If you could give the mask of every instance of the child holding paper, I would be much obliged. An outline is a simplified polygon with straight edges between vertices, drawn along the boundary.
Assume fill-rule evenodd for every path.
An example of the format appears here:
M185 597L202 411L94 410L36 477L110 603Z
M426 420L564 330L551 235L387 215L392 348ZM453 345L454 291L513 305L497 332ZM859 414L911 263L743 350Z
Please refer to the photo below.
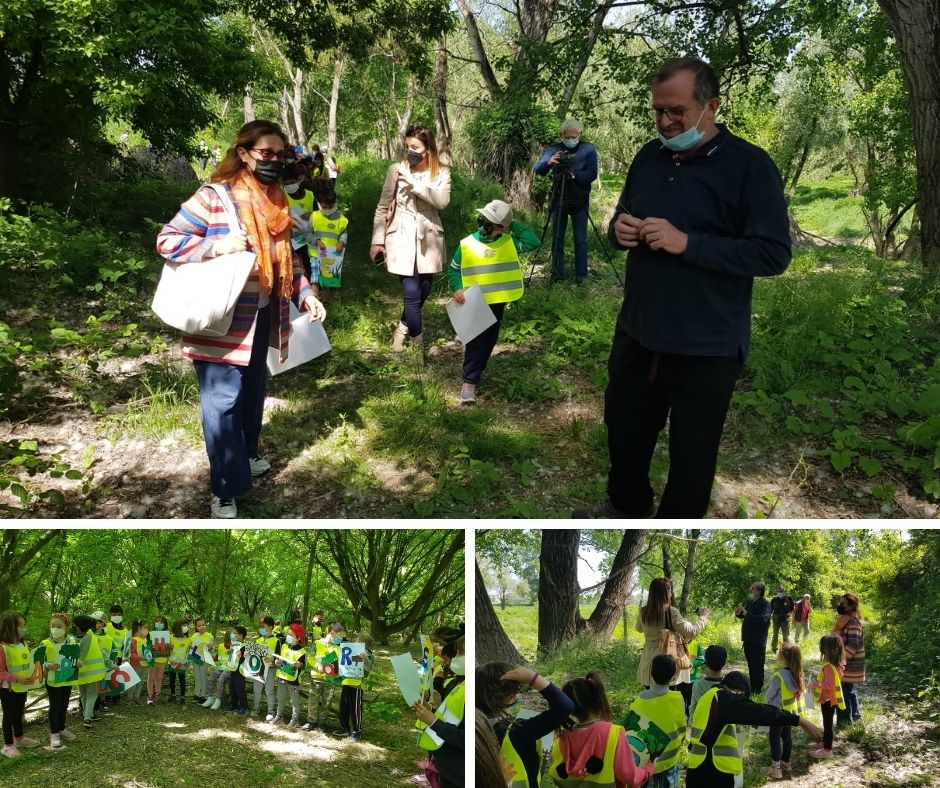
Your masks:
M66 635L71 622L66 613L53 613L50 620L50 636L41 642L41 646L45 648L45 656L43 666L46 672L46 687L49 700L49 708L50 748L54 749L61 746L61 740L72 741L77 737L71 732L66 730L65 723L72 687L77 685L78 667L75 662L78 658L78 647L74 639ZM72 654L63 654L63 649L68 646Z
M229 684L231 695L231 707L228 711L234 711L238 714L244 716L248 710L246 686L246 680L240 669L244 659L244 645L247 635L247 628L236 624L233 628L233 637L232 646L234 656L231 660L235 665L231 673Z
M153 656L153 663L147 677L147 685L148 705L154 704L160 696L163 678L170 654L169 626L167 618L163 615L155 617L154 630L155 634L151 640L151 644Z
M453 647L455 653L450 662L452 672L459 681L450 684L448 693L435 710L431 704L420 702L411 706L418 719L418 727L423 731L418 741L419 747L428 751L430 764L425 765L429 783L432 779L428 773L432 771L436 773L441 788L456 788L463 785L465 740L464 727L465 701L465 685L463 681L465 672L464 651L464 638L460 637L455 641L447 641L445 649Z
M209 666L206 662L203 654L207 652L210 656L214 650L214 636L208 632L205 618L198 618L194 621L196 632L192 638L190 649L190 659L193 663L194 681L194 701L201 704L205 702L208 691L208 684Z
M172 635L170 640L171 650L167 671L170 679L170 693L169 702L174 703L176 699L176 684L178 678L180 691L179 698L180 704L185 704L187 657L193 637L189 634L188 618L182 617L175 621L172 628Z
M128 660L140 678L140 682L127 690L128 702L138 705L142 705L141 696L143 688L147 684L150 667L153 661L153 656L149 639L149 626L147 622L139 619L133 621L131 629L132 635L128 642L127 654Z
M310 666L310 690L308 696L307 721L301 730L308 731L320 727L324 711L329 709L335 696L335 688L339 681L337 674L337 655L335 646L341 644L346 634L344 625L340 622L333 622L326 626L322 637L313 642L314 650L310 655L314 658L306 663Z
M314 245L311 249L311 265L313 276L311 283L315 295L321 299L322 288L330 289L339 288L341 284L341 275L347 239L348 219L338 210L334 186L328 181L321 181L316 183L314 190L319 209L311 214L310 223Z
M340 728L333 733L338 736L344 736L349 735L353 741L357 742L361 740L362 728L362 704L363 692L361 686L364 679L371 672L375 657L370 649L371 643L371 636L367 633L361 633L355 643L362 643L364 647L362 653L351 658L355 662L363 662L363 676L359 678L343 678L340 700L339 715Z
M276 624L275 620L272 616L268 615L261 618L258 630L258 635L255 639L256 644L268 646L269 655L263 658L264 668L264 682L253 681L253 713L260 716L262 690L265 694L267 699L267 714L265 721L270 722L274 719L276 706L275 684L276 672L273 666L273 655L277 645L278 639L274 632Z
M292 711L289 727L300 727L300 704L299 681L305 662L306 655L302 640L304 631L302 626L296 623L290 625L282 638L278 640L275 652L274 666L276 667L277 693L277 712L271 724L282 723L286 698L289 693Z
M478 210L478 230L462 240L450 264L449 279L455 302L462 305L465 301L464 290L474 285L480 285L485 300L496 319L495 323L465 345L463 382L460 397L462 405L476 402L476 389L496 344L501 323L507 303L519 299L523 294L523 278L519 255L539 247L539 237L524 223L513 220L511 207L503 201L495 200Z
M215 710L220 710L226 685L230 680L231 674L237 667L237 652L233 659L233 655L237 641L236 636L232 629L229 629L218 643L215 670L210 675L208 680L207 697L201 706Z

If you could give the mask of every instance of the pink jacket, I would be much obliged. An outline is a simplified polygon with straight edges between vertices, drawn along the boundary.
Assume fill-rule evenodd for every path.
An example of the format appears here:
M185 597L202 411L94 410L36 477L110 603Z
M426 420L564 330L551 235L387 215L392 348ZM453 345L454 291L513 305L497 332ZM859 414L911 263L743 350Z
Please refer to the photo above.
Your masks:
M603 760L606 750L612 722L598 721L592 724L562 733L559 739L559 745L569 777L574 778L586 774L586 763L593 755ZM633 754L621 729L615 754L614 769L617 788L635 788L646 782L655 771L655 763L651 763L644 767L635 766Z

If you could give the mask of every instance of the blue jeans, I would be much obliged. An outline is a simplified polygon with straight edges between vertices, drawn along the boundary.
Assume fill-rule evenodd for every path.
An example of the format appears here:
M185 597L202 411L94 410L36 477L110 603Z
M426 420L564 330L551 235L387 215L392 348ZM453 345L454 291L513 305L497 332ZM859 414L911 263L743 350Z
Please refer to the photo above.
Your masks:
M496 318L496 323L466 344L463 368L463 380L470 384L478 384L496 345L503 316L506 307L505 303L489 304L490 309Z
M842 690L846 706L845 710L836 708L836 715L838 724L846 724L861 719L860 706L856 686L854 683L842 682Z
M587 276L587 232L588 216L586 207L570 213L574 245L574 266L576 282L583 282ZM552 248L552 280L561 280L565 278L565 240L569 213L562 209L560 216L552 216L554 232Z
M267 377L267 350L272 308L270 305L258 312L250 361L247 366L240 366L221 361L194 361L200 392L200 403L203 430L210 467L211 486L213 494L224 499L236 498L247 493L253 487L249 459L258 456L258 443L261 429Z
M422 311L423 304L429 296L432 288L433 274L421 274L416 271L410 276L398 275L402 285L403 297L403 310L401 321L407 326L409 336L413 338L420 336L423 330Z
M679 764L677 763L665 771L652 776L646 785L650 788L677 788L680 769Z

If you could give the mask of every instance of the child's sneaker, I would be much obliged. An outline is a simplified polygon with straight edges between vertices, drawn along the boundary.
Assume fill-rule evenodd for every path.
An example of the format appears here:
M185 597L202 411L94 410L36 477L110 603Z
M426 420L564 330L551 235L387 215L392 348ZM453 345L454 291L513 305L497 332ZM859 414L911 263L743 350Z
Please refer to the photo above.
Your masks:
M268 713L265 718L265 722L273 722L275 719L275 715ZM260 711L259 714L260 716Z
M25 736L15 737L14 744L17 748L34 748L40 746L40 742Z
M775 779L782 779L783 775L780 762L775 761L768 767L762 767L762 772Z
M279 714L275 716L270 720L271 724L275 725L280 724L283 722L283 717Z
M0 753L4 757L12 758L19 756L19 751L15 745L4 745Z
M826 759L834 757L833 751L824 747L820 747L820 748L811 752L810 755L815 758L820 759Z
M56 749L61 748L62 744L59 734L53 734L50 734L49 743L47 749L53 750Z
M210 696L210 697L204 699L204 701L200 704L203 708L207 708L211 707L214 702L214 698ZM196 700L198 701L198 697Z
M77 737L70 731L64 728L60 733L61 738L67 741L75 741Z
M245 716L247 713L247 709L237 709L237 714L241 716Z
M338 737L344 737L349 736L351 732L349 728L342 727L335 730L334 735Z
M791 763L782 761L780 763L780 767L786 776L787 775L791 774L792 770Z
M293 716L288 725L288 727L295 728L300 728L301 726L299 719Z
M222 705L222 700L219 696L219 698L215 698L210 708L212 710L216 710L216 711L220 709Z
M351 740L355 742L359 742L362 735L360 731L352 731L350 735Z
M301 726L301 730L308 732L312 731L319 727L319 725L315 723L312 723L308 721L308 722Z
M177 699L177 695L175 693L171 693L169 696L168 702L172 704L173 703L175 703Z
M92 721L88 719L84 719L83 722L83 727L87 730L89 730L93 728L93 726Z

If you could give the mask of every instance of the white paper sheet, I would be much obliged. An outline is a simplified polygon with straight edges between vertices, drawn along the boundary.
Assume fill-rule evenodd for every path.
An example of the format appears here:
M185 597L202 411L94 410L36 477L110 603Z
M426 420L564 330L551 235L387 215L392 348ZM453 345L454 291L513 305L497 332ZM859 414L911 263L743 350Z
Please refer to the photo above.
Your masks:
M268 369L271 375L280 374L330 351L331 346L321 320L311 322L307 313L298 313L292 302L291 307L291 322L292 330L289 340L288 357L285 363L281 364L279 360L279 352L277 348L269 348L267 362Z
M462 343L466 344L498 321L484 299L482 291L477 284L464 290L465 304L457 304L454 300L448 303L446 309L454 330Z
M207 647L203 646L199 654L199 655L207 665L211 666L215 666L215 660L209 652Z
M140 683L141 680L135 669L131 666L129 662L125 662L121 665L116 667L107 677L110 684L115 687L121 687L122 691L125 691Z
M391 657L391 661L402 696L406 703L410 707L421 700L422 696L421 684L413 657L409 652Z

